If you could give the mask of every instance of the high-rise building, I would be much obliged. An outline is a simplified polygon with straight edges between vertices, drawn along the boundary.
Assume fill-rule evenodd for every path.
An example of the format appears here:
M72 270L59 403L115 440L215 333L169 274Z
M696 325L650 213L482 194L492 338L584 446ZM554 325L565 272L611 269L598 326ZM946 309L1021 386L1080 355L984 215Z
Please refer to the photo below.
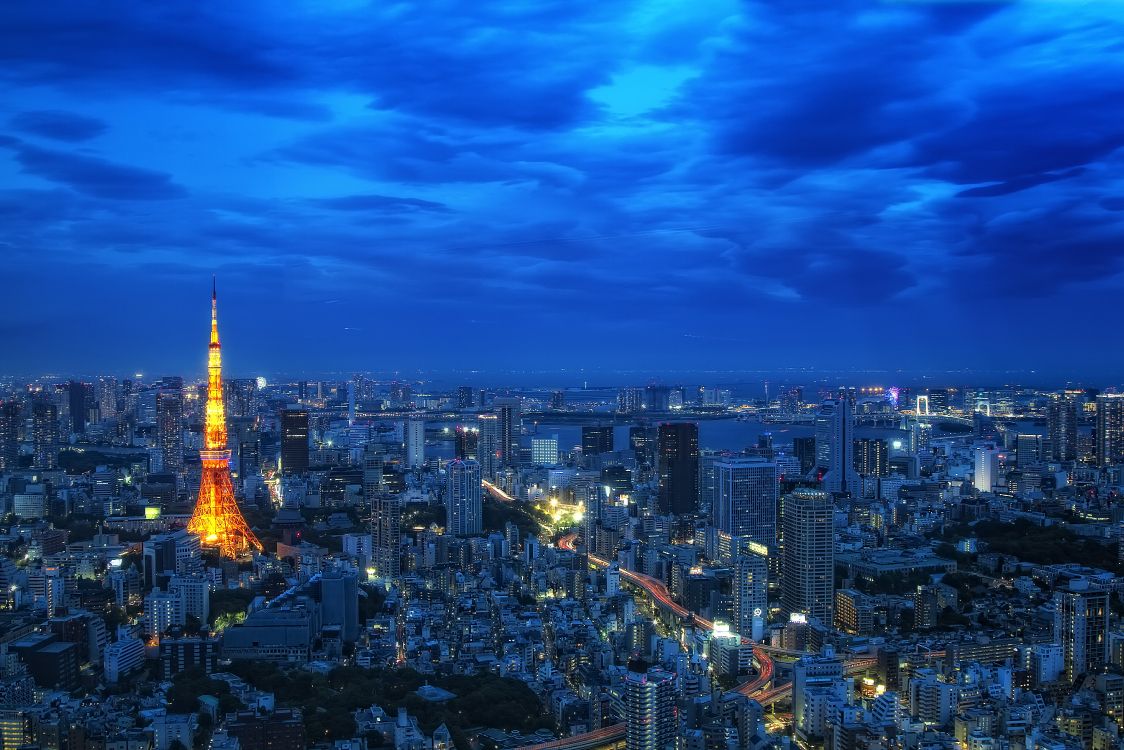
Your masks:
M447 473L446 512L447 518L446 533L456 536L468 536L480 534L482 530L483 512L480 467L477 461L457 459L449 463L446 468Z
M1085 579L1078 579L1071 582L1068 587L1054 592L1054 642L1062 644L1066 680L1072 684L1079 676L1096 671L1108 662L1109 592L1095 586Z
M644 406L644 393L643 389L633 387L623 388L618 390L617 403L617 412L629 414L638 412L642 410Z
M696 513L699 495L699 463L698 424L689 422L661 423L658 428L657 459L659 480L658 509L661 514L685 515Z
M499 468L504 468L518 466L519 460L521 428L522 421L521 412L521 399L517 397L496 397L493 402L493 409L498 418L499 424L497 445Z
M458 410L469 410L474 408L474 389L470 386L461 386L457 388L457 406Z
M768 548L763 544L751 541L742 541L734 544L738 549L731 566L733 572L732 589L732 609L737 632L743 636L759 640L763 637L768 618Z
M466 459L469 458L478 460L483 465L483 461L478 458L478 444L479 432L478 428L461 425L457 425L455 429L454 438L454 458Z
M861 486L857 475L853 456L854 446L854 402L851 394L841 392L838 398L833 401L834 406L831 411L830 430L827 436L829 443L829 451L827 471L823 479L824 489L829 492L838 493L848 493L858 490ZM819 443L819 434L817 434L817 447Z
M115 378L109 377L102 377L98 379L96 393L96 402L98 413L100 419L108 419L117 416L117 382Z
M1096 398L1095 456L1097 465L1103 467L1124 463L1124 394L1101 394Z
M833 520L834 507L830 494L818 490L797 489L783 499L783 520L782 608L789 614L801 614L817 617L824 624L833 623L834 573L834 543Z
M55 404L43 399L36 399L32 407L32 435L35 451L35 467L45 469L57 468L60 437L58 408Z
M169 473L180 474L184 469L183 420L183 398L181 390L172 388L158 390L156 397L157 441L161 459L161 471Z
M1016 438L1016 464L1020 469L1036 465L1042 459L1042 436L1035 434L1019 434Z
M221 370L221 349L217 325L217 294L213 288L211 332L208 353L208 383L204 422L204 448L200 451L201 469L199 491L195 508L187 527L187 532L198 536L201 544L217 547L221 555L233 559L253 549L262 550L263 546L249 527L236 503L229 465L230 461Z
M992 444L975 447L974 474L973 485L978 492L991 492L994 486L1000 482L999 471L999 457L1000 451Z
M371 535L373 551L371 564L374 576L389 581L397 579L401 571L401 556L400 551L402 502L399 495L388 491L384 481L384 457L375 444L368 444L364 449L362 460L364 494L371 507Z
M406 463L409 468L421 468L425 462L425 421L419 418L411 418L405 422Z
M653 460L652 452L653 442L650 428L645 425L634 425L629 428L629 445L635 455L638 464L650 464Z
M729 534L757 542L769 548L775 548L777 531L777 463L755 458L728 457L714 463L716 478L716 496L712 510L713 524L716 528Z
M888 447L886 441L880 438L862 438L854 441L854 469L861 477L874 476L880 477L889 475L889 462Z
M800 463L800 468L801 474L806 475L810 473L816 466L816 438L812 436L805 437L793 437L793 454Z
M500 466L500 428L499 417L495 414L481 414L478 418L477 458L484 478L490 479L494 477L497 470Z
M649 411L661 413L669 411L671 404L671 388L667 386L653 385L647 385L644 390L644 408Z
M89 421L90 411L94 404L94 391L93 384L75 381L71 381L68 385L69 407L72 429L72 433L83 434Z
M19 452L20 410L19 402L14 400L0 401L0 472L11 471L17 467Z
M836 658L832 649L828 647L823 655L804 656L793 665L793 726L798 748L821 747L828 728L832 724L833 706L849 703L850 691L848 683L844 678L843 662Z
M556 436L542 438L536 437L531 440L532 463L537 466L549 466L557 464L559 459L558 440Z
M281 411L280 419L281 437L281 451L280 456L282 474L287 476L306 473L309 468L310 455L309 446L309 412L303 409L289 408Z
M1054 461L1072 461L1077 459L1077 435L1078 405L1076 400L1070 393L1054 394L1047 408L1047 435L1049 446L1049 458Z
M948 413L950 405L950 398L949 389L929 389L928 398L929 409L931 414L944 414Z
M583 425L581 429L581 443L583 455L589 456L612 452L614 448L613 425Z
M676 683L674 674L653 669L643 674L631 672L626 675L625 682L626 745L629 750L672 750L676 747L679 728L679 721L676 700Z

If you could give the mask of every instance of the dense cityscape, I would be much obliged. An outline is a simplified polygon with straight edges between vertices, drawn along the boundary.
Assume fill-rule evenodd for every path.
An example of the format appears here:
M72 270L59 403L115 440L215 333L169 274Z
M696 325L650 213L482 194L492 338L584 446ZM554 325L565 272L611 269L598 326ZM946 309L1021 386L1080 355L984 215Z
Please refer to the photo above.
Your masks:
M207 379L182 375L5 380L0 405L0 498L5 556L0 560L0 728L4 750L32 747L77 750L468 748L759 750L767 748L1106 748L1118 746L1124 714L1124 548L1118 540L1124 527L1124 393L1089 387L828 385L773 382L493 389L482 383L444 388L408 379L282 380L223 376L219 296L212 294Z
M1124 3L1035 0L238 0L234 1L4 0L0 15L0 750L1124 750L1124 345Z

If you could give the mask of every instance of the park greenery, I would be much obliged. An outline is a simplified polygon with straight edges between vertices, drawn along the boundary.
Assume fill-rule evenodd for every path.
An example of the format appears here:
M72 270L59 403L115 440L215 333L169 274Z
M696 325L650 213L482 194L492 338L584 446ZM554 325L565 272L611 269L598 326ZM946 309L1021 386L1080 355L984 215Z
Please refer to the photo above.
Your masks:
M353 737L356 730L353 713L377 704L393 717L400 706L416 717L423 732L432 733L442 722L448 727L458 748L466 750L469 746L466 730L478 727L491 727L529 732L552 725L549 716L544 714L537 696L521 681L492 674L439 676L422 674L410 669L368 670L357 667L340 667L325 675L297 669L283 670L272 663L238 661L229 669L257 689L274 693L279 705L299 708L304 716L307 737L319 741L331 741ZM415 692L427 682L452 693L457 697L445 702L429 702ZM379 740L373 737L367 740L373 747Z

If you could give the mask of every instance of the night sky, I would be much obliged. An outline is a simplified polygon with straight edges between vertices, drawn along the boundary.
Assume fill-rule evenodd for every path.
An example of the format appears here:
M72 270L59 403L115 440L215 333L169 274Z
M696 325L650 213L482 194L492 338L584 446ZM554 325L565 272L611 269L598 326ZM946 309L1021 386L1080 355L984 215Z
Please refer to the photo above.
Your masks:
M0 5L0 342L0 373L203 373L212 272L219 276L220 320L231 374L386 370L581 371L781 370L791 368L987 371L994 382L1075 377L1103 384L1121 381L1124 232L1124 4L1113 2L950 3L649 1L270 2L6 2Z

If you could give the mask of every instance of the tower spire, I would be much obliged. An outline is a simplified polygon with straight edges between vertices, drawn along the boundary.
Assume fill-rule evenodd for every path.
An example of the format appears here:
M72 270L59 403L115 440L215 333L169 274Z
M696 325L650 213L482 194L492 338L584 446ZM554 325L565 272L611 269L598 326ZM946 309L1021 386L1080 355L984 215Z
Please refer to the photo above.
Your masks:
M262 550L262 546L244 519L235 499L229 466L230 451L227 447L227 433L224 405L224 392L221 373L221 348L219 344L217 324L217 284L213 277L212 298L212 320L210 342L208 349L208 385L204 425L204 446L200 453L202 468L198 499L187 531L200 535L202 545L218 547L220 554L232 558L254 549Z

